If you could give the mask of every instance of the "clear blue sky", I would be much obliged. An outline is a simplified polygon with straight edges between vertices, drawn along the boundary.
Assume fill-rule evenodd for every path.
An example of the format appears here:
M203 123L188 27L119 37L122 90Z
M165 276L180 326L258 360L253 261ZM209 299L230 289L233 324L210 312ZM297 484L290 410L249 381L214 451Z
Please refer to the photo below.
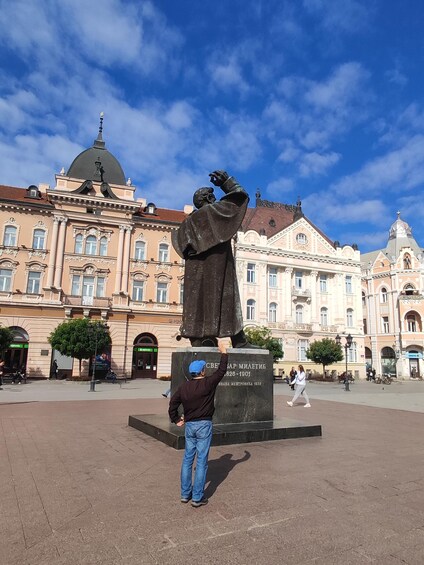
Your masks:
M398 209L411 226L419 244L424 245L422 190L424 182L424 111L423 107L424 9L421 0L103 0L97 3L84 0L0 0L0 184L23 186L45 182L54 185L54 174L67 167L81 150L91 146L97 134L100 111L105 112L104 139L138 189L137 195L169 208L180 208L191 201L193 190L208 183L208 172L220 167L234 174L253 196L258 187L263 198L293 204L300 195L306 215L331 238L346 244L356 242L363 252L383 246Z

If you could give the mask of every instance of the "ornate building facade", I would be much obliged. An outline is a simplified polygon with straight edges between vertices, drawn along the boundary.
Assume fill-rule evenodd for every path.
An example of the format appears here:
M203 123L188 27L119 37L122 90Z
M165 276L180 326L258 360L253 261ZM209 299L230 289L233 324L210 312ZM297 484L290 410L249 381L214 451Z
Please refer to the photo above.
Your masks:
M306 358L306 350L313 341L325 338L335 339L337 334L353 335L353 344L348 353L348 368L354 375L363 378L365 374L365 355L362 323L360 254L356 247L333 242L304 216L300 202L295 206L281 204L262 200L258 191L255 207L248 210L236 243L236 257L241 298L244 309L245 324L266 326L270 328L274 337L283 341L284 358L279 364L280 372L283 367L287 373L292 365L303 364L305 368L322 372L322 367L317 366ZM328 368L342 372L345 367L345 361Z
M369 253L363 254L361 258L362 268L362 302L365 336L366 365L375 369L378 374L389 373L400 378L423 377L423 357L424 331L423 327L424 313L424 253L414 238L410 226L400 218L400 212L391 227L386 247Z
M172 352L181 321L183 277L183 264L171 245L171 233L185 217L184 211L161 209L143 199L135 199L135 187L125 177L119 162L107 149L103 140L101 123L98 136L92 147L77 156L67 171L56 175L56 187L31 185L28 189L0 186L0 324L13 328L15 340L6 356L6 364L11 369L25 365L29 377L48 376L53 357L57 359L60 372L67 375L73 372L72 361L51 350L48 341L49 334L64 320L81 317L104 321L109 325L112 341L111 360L113 369L119 374L136 377L152 377L169 375ZM86 375L89 369L88 364L83 364Z
M105 321L109 327L112 341L110 356L112 369L119 374L134 377L162 377L170 374L172 352L178 345L176 339L181 325L184 264L172 247L171 234L192 210L190 205L182 211L157 208L154 203L135 197L136 188L125 177L121 166L103 142L101 121L98 136L93 145L75 158L68 170L56 175L56 186L41 185L24 188L0 186L0 323L13 329L16 338L6 356L6 364L10 369L25 366L29 377L48 377L53 358L57 360L61 376L77 375L77 364L51 350L47 337L64 320L82 317ZM365 356L363 335L359 252L356 247L334 243L305 217L300 205L290 206L262 200L258 193L255 208L249 208L235 244L235 254L245 325L268 325L275 337L282 340L285 356L279 367L288 370L300 362L307 368L322 370L306 359L305 351L313 340L351 333L354 343L348 354L349 370L364 377ZM82 365L86 376L91 370L88 362ZM343 362L330 369L345 370Z

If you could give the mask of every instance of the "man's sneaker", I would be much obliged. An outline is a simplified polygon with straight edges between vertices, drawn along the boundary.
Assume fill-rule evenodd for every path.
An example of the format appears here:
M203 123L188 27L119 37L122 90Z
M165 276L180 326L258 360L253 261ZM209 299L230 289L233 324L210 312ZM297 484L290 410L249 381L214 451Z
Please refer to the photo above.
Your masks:
M312 404L308 403L304 405L304 408L309 408L312 406L310 405Z
M293 406L293 402L291 401L287 401L287 403L291 408Z
M191 505L196 508L204 505L208 504L208 499L205 497L203 497L200 501L196 501L192 500Z
M181 497L180 502L181 500L181 503L187 504L191 499L191 495L190 497Z

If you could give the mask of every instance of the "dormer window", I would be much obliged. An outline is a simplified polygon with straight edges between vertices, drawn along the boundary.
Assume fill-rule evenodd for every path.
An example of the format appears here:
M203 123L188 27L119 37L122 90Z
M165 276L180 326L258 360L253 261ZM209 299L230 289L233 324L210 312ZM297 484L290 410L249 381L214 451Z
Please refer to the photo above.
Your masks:
M154 203L149 203L146 207L144 211L145 211L145 213L152 215L154 215L156 212L157 207L156 206Z
M40 196L38 187L34 185L30 185L27 189L27 197L32 198L39 198Z

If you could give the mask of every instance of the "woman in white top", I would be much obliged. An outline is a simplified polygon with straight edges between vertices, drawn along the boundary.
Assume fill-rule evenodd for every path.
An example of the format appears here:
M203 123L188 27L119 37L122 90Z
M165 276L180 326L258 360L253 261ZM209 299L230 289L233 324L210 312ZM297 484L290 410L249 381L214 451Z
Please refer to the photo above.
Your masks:
M306 374L303 366L299 364L296 377L295 386L295 394L292 401L287 401L287 403L291 408L302 393L305 399L306 403L303 407L307 408L311 407L308 396L306 392Z

